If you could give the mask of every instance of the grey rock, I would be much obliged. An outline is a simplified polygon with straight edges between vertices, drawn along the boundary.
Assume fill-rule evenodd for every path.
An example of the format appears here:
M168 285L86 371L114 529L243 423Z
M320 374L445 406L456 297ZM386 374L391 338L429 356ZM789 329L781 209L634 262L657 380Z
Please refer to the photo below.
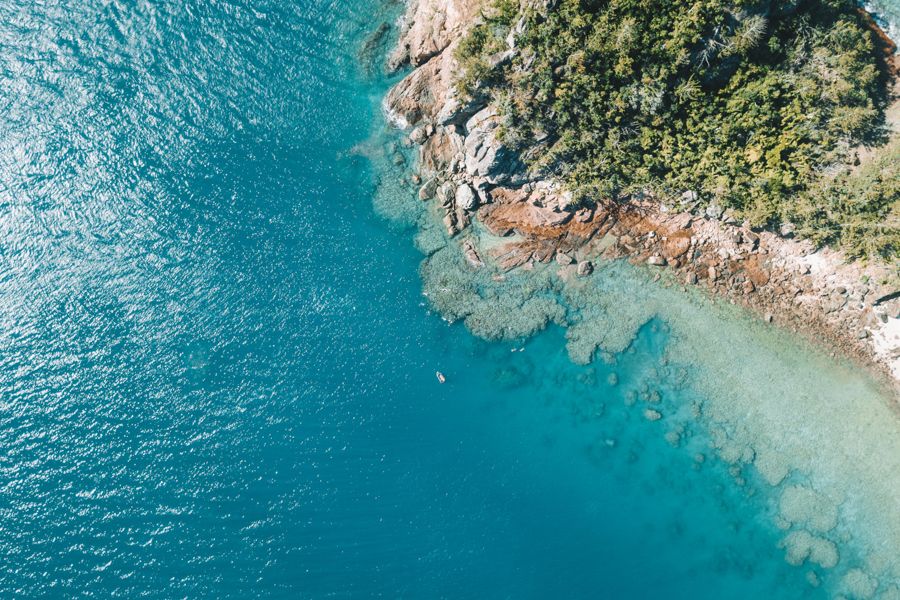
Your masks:
M473 116L465 122L465 130L470 133L479 129L486 129L485 125L493 120L495 120L498 114L496 109L492 106L487 106L473 115Z
M561 252L557 252L555 259L557 263L563 266L567 266L572 264L576 261L569 255L565 253Z
M705 213L708 218L713 219L719 219L722 215L724 211L720 206L715 203L711 203L706 209Z
M432 198L434 198L437 191L437 179L431 179L424 184L420 189L418 194L419 200L426 201Z
M481 205L486 205L492 203L492 197L490 191L493 187L490 182L483 178L473 178L472 184L478 197L478 200Z
M419 126L414 129L410 134L409 139L415 144L420 145L424 144L428 137L428 135L425 127Z
M487 62L490 67L493 68L509 63L516 54L515 50L509 49L509 50L498 52L488 57Z
M486 205L492 203L492 198L491 193L487 190L483 188L476 188L476 192L478 197L478 201L480 205Z
M484 107L487 102L487 98L482 94L476 94L471 98L463 101L455 94L451 94L441 108L436 116L436 122L440 125L460 124L464 122L473 115L478 113Z
M455 195L455 185L451 182L446 182L438 188L436 195L438 201L443 208L448 208L452 206Z
M833 298L824 304L823 309L826 314L828 314L839 311L847 304L847 299L844 297L838 296Z
M796 226L790 222L786 222L781 225L779 233L782 237L789 238L793 237L796 231Z
M511 29L506 39L507 46L512 50L516 49L517 45L517 37L521 35L525 31L527 24L526 17L523 15Z
M465 257L470 266L477 268L484 266L484 264L477 251L474 244L470 239L463 243L463 249Z
M757 249L759 245L760 239L759 235L753 232L748 229L746 229L742 232L744 241L750 245L753 250Z
M591 275L594 269L593 264L589 261L583 261L578 264L577 271L577 275L581 277L585 277Z
M500 121L494 108L490 107L480 111L467 122L465 128L468 133L464 143L464 162L466 173L473 178L481 178L490 185L506 184L522 185L527 179L524 166L516 154L508 149L497 139L496 131Z
M666 266L667 262L665 258L657 255L653 255L647 259L647 264L653 266Z
M683 205L689 205L697 202L699 198L697 192L689 190L681 194L680 200Z
M458 208L468 211L474 210L478 205L478 197L470 186L464 183L458 186L455 193L455 203Z

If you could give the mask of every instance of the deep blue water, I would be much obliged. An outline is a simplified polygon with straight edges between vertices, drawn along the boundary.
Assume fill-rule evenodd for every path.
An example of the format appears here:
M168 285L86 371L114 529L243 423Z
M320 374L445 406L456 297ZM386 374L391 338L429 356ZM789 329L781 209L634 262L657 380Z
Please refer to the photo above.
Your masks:
M370 136L386 80L365 74L357 61L358 46L386 9L361 0L134 2L75 0L22 3L0 0L0 580L0 597L342 597L479 598L793 598L815 594L801 571L784 564L764 498L749 497L713 459L698 466L692 449L674 448L624 400L649 378L666 342L665 324L652 323L616 365L573 366L566 357L562 332L553 329L526 343L486 343L430 313L420 294L419 260L408 231L385 222L371 207L377 172L350 149ZM689 401L689 391L665 391L675 401ZM434 376L439 368L450 380L441 387Z

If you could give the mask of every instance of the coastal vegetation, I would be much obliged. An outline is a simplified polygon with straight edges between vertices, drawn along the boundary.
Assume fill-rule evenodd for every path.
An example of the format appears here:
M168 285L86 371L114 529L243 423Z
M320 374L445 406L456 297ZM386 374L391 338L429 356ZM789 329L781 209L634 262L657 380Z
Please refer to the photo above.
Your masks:
M851 0L557 0L538 5L524 0L494 0L456 53L464 70L457 89L463 96L488 95L503 115L502 139L509 147L522 151L533 170L564 180L578 201L618 200L649 190L662 197L687 203L699 202L715 212L727 209L756 226L773 226L788 220L813 241L841 246L852 254L896 258L900 247L900 148L895 141L888 145L883 113L888 101L888 71L866 18ZM866 148L867 160L859 166L859 149Z

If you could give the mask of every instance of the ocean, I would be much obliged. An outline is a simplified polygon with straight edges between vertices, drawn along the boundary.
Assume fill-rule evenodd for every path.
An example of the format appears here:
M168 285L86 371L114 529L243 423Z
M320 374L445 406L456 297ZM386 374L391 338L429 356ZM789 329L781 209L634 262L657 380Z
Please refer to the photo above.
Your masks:
M655 402L663 413L691 405L708 392L670 363L670 350L685 347L677 315L654 310L625 348L582 365L570 359L571 337L558 325L508 341L487 341L440 317L425 296L413 228L376 201L389 177L372 157L396 145L381 116L380 99L392 82L361 49L378 22L394 22L400 6L360 0L51 1L28 3L0 0L0 552L0 597L295 598L815 598L829 595L827 576L808 563L799 568L785 562L784 525L776 519L777 502L756 475L718 458L702 428L645 419L643 401Z

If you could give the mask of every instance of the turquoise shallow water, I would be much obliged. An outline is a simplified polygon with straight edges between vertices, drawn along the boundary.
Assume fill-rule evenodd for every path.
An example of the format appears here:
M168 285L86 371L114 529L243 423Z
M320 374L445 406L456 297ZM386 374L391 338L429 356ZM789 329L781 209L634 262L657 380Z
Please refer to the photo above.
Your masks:
M431 313L420 295L419 261L409 231L384 221L371 207L377 173L351 148L370 137L386 82L364 73L356 59L361 42L387 9L357 0L225 2L96 2L0 3L0 303L0 597L368 597L539 598L543 597L800 598L822 594L783 560L767 500L735 485L724 464L695 457L703 448L673 448L628 400L650 380L668 403L690 403L692 392L679 386L677 374L656 374L669 335L665 323L651 322L615 364L572 365L560 329L517 343L482 342ZM446 386L436 384L438 368L449 376Z

